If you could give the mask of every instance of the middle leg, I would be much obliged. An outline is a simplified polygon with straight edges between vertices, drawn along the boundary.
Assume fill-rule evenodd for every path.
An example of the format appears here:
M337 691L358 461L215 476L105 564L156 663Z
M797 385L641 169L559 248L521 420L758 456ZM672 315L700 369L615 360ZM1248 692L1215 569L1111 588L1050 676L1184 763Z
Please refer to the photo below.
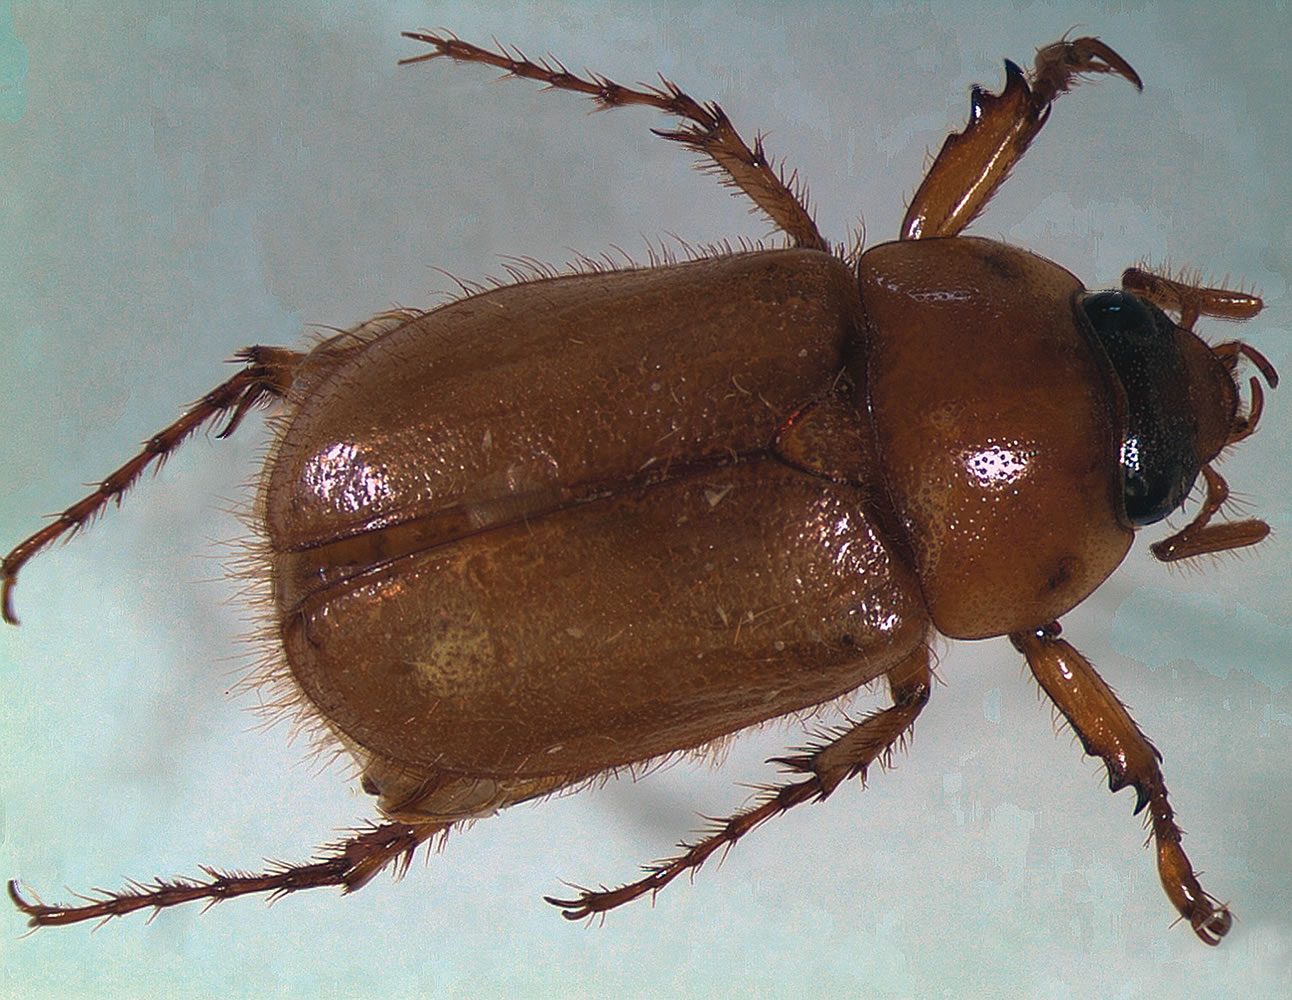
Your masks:
M404 65L446 56L457 61L491 65L513 76L536 80L552 88L581 93L593 99L601 109L644 104L682 119L685 124L676 130L655 130L655 134L709 157L726 176L728 183L748 196L762 212L798 246L830 252L830 246L818 230L804 199L796 189L796 174L787 178L769 162L760 137L756 137L752 148L744 142L720 106L712 102L702 104L662 77L660 86L638 89L623 86L600 74L579 77L554 60L531 61L518 51L491 51L447 35L427 31L403 32L403 36L432 46L434 51L400 61Z
M929 648L922 646L887 673L894 705L873 713L853 725L843 727L828 744L801 748L794 756L772 759L790 772L809 775L805 780L768 787L754 807L717 821L708 836L694 843L682 843L683 853L672 859L649 866L646 877L612 890L580 890L573 899L545 898L562 909L565 918L575 920L602 913L649 893L657 892L683 872L695 870L717 851L728 849L759 824L804 802L825 800L844 779L858 776L864 781L868 767L877 760L885 764L895 746L910 730L929 697L932 678Z

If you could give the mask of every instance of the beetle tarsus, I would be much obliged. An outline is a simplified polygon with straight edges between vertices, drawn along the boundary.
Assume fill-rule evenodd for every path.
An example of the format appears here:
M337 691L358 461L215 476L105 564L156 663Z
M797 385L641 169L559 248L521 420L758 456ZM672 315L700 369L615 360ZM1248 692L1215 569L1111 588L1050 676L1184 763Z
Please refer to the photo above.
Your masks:
M327 849L315 862L298 865L275 865L258 874L202 867L207 879L159 879L149 884L135 883L126 889L115 891L97 890L82 903L51 905L43 903L35 894L30 901L21 894L17 880L9 880L8 893L15 906L28 917L31 927L62 925L91 920L106 920L143 909L158 910L201 899L213 903L237 896L264 893L272 900L298 890L339 885L349 892L360 888L383 869L395 864L397 877L405 872L417 846L444 829L443 823L421 827L395 822L372 826Z
M1233 916L1229 906L1202 890L1187 857L1180 847L1176 830L1176 839L1159 840L1157 854L1159 876L1168 897L1184 919L1188 921L1196 936L1210 946L1218 945L1232 927ZM1158 828L1154 816L1154 837Z
M1050 103L1060 94L1071 89L1080 76L1091 74L1110 74L1124 78L1139 90L1143 89L1142 81L1131 65L1113 49L1098 38L1087 36L1070 41L1064 40L1045 46L1037 51L1032 74L1032 89L1036 102Z
M683 119L687 124L678 130L653 130L658 136L681 144L711 159L737 189L743 192L797 246L828 251L832 249L817 228L801 192L797 191L793 174L789 180L768 161L760 136L750 149L717 103L700 103L661 76L660 86L640 89L626 87L598 73L580 77L555 60L530 61L520 51L492 51L444 34L424 30L402 33L404 37L432 46L432 51L400 61L406 65L445 56L455 60L493 66L510 75L541 82L552 88L586 95L604 109L643 104Z

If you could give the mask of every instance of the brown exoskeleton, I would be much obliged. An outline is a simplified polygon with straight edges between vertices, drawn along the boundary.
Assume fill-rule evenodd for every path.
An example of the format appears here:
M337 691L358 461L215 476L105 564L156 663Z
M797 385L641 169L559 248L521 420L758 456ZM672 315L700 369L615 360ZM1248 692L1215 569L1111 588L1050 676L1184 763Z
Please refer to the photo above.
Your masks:
M589 274L518 284L423 314L390 314L308 352L251 347L244 366L87 498L14 550L3 563L6 618L19 568L40 548L83 523L198 427L223 419L227 435L255 404L283 398L289 411L264 479L261 503L285 661L283 673L364 768L364 783L388 819L317 862L254 875L168 883L69 908L15 900L36 924L62 923L194 900L331 885L355 888L455 823L834 698L885 675L895 702L822 746L779 761L798 776L641 881L559 902L575 918L656 890L774 814L819 797L887 755L928 699L932 632L965 639L1008 634L1117 788L1132 783L1150 814L1163 886L1202 939L1214 943L1229 929L1229 913L1203 892L1181 847L1153 750L1086 661L1058 635L1057 619L1091 593L1123 559L1134 529L1177 508L1201 470L1208 498L1192 523L1153 550L1166 560L1255 543L1266 534L1261 521L1212 523L1227 491L1211 460L1255 429L1263 395L1255 377L1243 408L1234 371L1244 356L1274 385L1274 369L1239 342L1209 348L1189 332L1200 315L1254 316L1260 300L1128 271L1122 292L1091 294L1057 265L1000 243L960 236L1046 121L1052 101L1083 73L1113 73L1139 83L1127 63L1094 38L1044 48L1029 79L1011 65L1002 95L975 94L972 125L947 142L912 203L898 242L873 248L851 263L834 254L796 195L720 113L667 85L657 91L624 88L421 32L433 55L485 63L617 106L640 102L683 118L667 137L705 154L789 236L794 247L647 270Z

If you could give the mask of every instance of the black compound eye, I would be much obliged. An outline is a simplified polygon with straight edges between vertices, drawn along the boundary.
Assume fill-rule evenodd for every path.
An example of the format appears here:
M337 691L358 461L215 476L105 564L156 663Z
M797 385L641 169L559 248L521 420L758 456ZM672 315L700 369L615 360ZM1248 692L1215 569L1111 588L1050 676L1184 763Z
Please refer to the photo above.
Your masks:
M1201 469L1195 450L1196 427L1190 405L1187 370L1175 341L1175 325L1160 309L1132 294L1120 290L1089 294L1081 300L1081 306L1127 395L1128 417L1120 452L1125 507L1128 520L1137 527L1158 522L1182 504Z

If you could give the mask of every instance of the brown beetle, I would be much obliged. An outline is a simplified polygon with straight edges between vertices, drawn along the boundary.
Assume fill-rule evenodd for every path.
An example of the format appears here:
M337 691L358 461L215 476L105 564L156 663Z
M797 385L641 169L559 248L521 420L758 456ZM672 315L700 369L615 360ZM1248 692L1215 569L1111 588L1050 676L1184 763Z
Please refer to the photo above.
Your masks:
M1179 504L1199 467L1255 427L1260 383L1241 417L1231 370L1244 353L1274 382L1272 368L1242 344L1207 351L1127 296L1081 298L1076 279L1041 259L986 240L922 241L960 232L1030 141L1073 72L1134 72L1104 46L1083 38L1042 51L1030 89L1016 70L1000 98L976 97L975 125L947 146L912 205L902 242L872 249L861 261L861 293L795 198L715 113L679 95L590 88L613 102L652 103L690 118L694 129L668 134L709 154L804 249L711 259L659 271L580 276L504 289L412 319L391 315L305 355L255 348L248 365L107 482L104 494L76 507L5 559L6 596L23 561L57 534L78 525L198 425L225 415L231 428L262 397L287 394L295 408L266 481L266 507L289 663L310 698L366 764L366 784L395 818L322 863L256 877L220 877L210 886L178 885L74 908L23 905L38 923L63 922L200 898L338 883L353 887L450 823L636 761L704 742L757 721L827 700L887 672L897 704L821 754L784 759L790 770L813 771L673 865L628 889L569 901L574 916L655 889L764 817L827 791L887 752L927 697L929 625L961 638L1009 633L1095 754L1118 760L1152 813L1165 887L1205 940L1225 933L1229 914L1208 904L1182 854L1153 756L1127 717L1064 700L1051 675L1073 669L1085 679L1073 699L1104 689L1051 625L1111 573L1129 545L1130 523L1149 523ZM1139 296L1185 314L1252 315L1259 301L1134 273L1125 282ZM1253 543L1265 534L1259 522L1207 524L1223 500L1223 482L1208 469L1208 504L1163 554L1177 557ZM435 637L443 690L402 674L400 664L432 654L420 649L372 663L372 641ZM1148 377L1170 365L1191 385L1192 427L1163 420L1154 395L1172 392ZM1114 358L1128 311L1134 327L1164 334L1165 362ZM452 584L421 612L393 599L421 574ZM423 440L411 402L442 432L417 468L399 432ZM438 349L423 360L452 372L419 377L400 336ZM474 586L509 623L479 628L486 599L450 612ZM375 587L382 595L333 635L327 627ZM1136 441L1171 453L1166 470L1129 454ZM443 733L426 724L449 696L463 698ZM387 709L405 710L425 698L424 718L402 729ZM499 416L520 409L528 420L504 443ZM575 309L606 339L569 335ZM711 566L712 552L751 571L747 580ZM498 63L500 57L448 41L453 55ZM994 356L957 338L990 329ZM1037 464L1059 484L1023 491ZM979 395L993 403L965 418L954 411ZM491 710L512 700L504 741ZM320 600L318 580L346 594L341 603ZM954 372L962 383L930 386L929 372ZM688 325L658 330L686 302ZM902 418L869 427L865 409ZM542 77L542 68L507 61L504 68ZM540 685L522 666L530 660L548 671ZM373 434L353 453L355 431L370 424ZM350 677L359 668L390 672L387 678ZM1042 387L1033 400L1017 393L1019 382ZM578 617L555 623L553 607Z

